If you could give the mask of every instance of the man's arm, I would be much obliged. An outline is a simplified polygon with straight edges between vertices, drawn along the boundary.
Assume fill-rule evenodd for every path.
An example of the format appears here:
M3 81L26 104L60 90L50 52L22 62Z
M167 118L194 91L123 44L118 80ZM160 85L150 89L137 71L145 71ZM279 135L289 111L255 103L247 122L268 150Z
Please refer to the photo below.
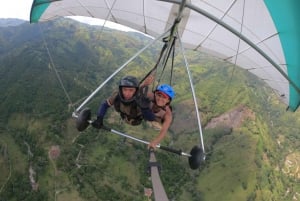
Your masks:
M98 129L102 128L103 124L103 119L107 111L107 109L111 106L107 103L109 102L107 100L103 102L99 108L98 112L97 113L97 119L92 122L92 126Z

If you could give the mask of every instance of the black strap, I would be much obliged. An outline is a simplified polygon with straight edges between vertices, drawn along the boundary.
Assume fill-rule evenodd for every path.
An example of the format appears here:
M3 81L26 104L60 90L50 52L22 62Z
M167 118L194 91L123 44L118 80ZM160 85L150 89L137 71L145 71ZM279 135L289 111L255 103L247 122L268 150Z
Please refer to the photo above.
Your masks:
M140 82L139 85L151 74L153 73L151 72L153 72L157 69L158 65L160 62L164 52L167 47L167 43L165 43L161 51L158 59L155 65L146 75Z
M172 57L171 72L170 81L170 85L172 85L173 75L174 64L175 52L175 44L176 40L174 40L173 50Z
M166 56L165 54L165 63L163 64L163 68L160 76L158 80L158 83L161 79L167 64L168 60L170 57L171 51L172 53L172 60L171 69L170 84L171 86L171 82L173 74L172 75L173 71L174 60L175 54L175 46L176 38L175 35L171 45L168 53L167 54Z
M175 34L176 28L180 21L180 19L176 19L174 22L170 31L170 35L168 37L164 37L163 39L164 45L161 50L159 57L155 65L146 75L140 82L139 85L141 85L146 78L150 75L156 70L158 66L161 61L162 56L164 55L165 51L170 44L171 41L172 43L170 47L169 50L166 54L164 58L163 68L159 78L158 81L159 84L161 78L163 74L169 58L172 51L172 64L171 69L170 84L171 86L171 82L173 75L173 68L175 53L175 44L176 38Z

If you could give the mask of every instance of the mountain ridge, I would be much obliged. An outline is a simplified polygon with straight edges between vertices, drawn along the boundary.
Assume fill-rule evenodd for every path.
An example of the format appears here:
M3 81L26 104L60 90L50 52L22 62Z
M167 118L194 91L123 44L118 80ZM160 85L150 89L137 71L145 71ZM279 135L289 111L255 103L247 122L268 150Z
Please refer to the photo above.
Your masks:
M14 26L18 26L26 22L27 21L23 20L12 18L0 18L0 27L5 27Z

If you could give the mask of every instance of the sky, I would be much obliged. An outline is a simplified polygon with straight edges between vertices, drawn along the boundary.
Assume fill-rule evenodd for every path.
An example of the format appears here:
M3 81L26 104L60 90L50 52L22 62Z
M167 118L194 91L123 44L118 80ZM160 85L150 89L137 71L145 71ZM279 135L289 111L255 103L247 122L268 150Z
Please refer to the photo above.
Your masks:
M16 18L25 20L29 21L29 16L32 2L34 1L32 0L20 0L16 1L8 0L1 0L0 3L0 18Z
M16 0L18 1L10 0L0 0L0 18L15 18L24 20L29 21L31 7L33 0ZM98 20L89 18L89 19L81 17L77 17L76 20L86 23L94 25L103 25L103 20ZM110 22L105 22L105 26L116 29L126 31L136 31L127 27Z

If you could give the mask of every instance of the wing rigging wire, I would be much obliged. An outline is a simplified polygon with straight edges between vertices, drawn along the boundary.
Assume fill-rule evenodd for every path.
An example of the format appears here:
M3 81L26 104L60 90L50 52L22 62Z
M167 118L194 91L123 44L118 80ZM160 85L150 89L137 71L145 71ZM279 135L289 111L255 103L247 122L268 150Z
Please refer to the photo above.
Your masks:
M69 103L69 107L70 105L73 109L73 110L75 109L72 101L67 91L59 74L57 70L56 65L55 65L50 51L48 47L48 45L45 39L44 33L41 26L40 27L40 23L38 26L40 31L45 48L47 52L48 58L49 56L50 64L51 66L54 71L57 78L60 84L61 88L62 88L67 99Z
M203 160L205 160L205 151L203 135L202 130L201 124L201 120L198 107L197 99L195 93L194 87L193 85L192 76L190 71L188 62L185 54L185 50L184 50L182 42L180 37L178 36L180 48L181 48L181 52L184 59L186 70L188 74L190 85L191 91L192 89L192 93L195 109L196 114L197 118L197 122L199 131L200 138L200 142L203 152Z
M82 4L80 0L76 1L81 5L81 7L85 8L86 10L88 14L92 17L95 17L92 15L92 11L91 13L90 10L86 7L83 5L85 4Z
M214 31L217 27L218 25L219 24L215 24L214 26L209 32L206 36L199 44L199 45L194 48L194 50L196 50L202 46L202 45L209 37ZM220 19L221 20L223 19L233 6L236 2L238 0L234 0L226 11Z
M113 8L116 2L116 0L114 0L114 1L111 7L108 2L106 1L108 0L105 0L105 2L107 6L109 9L109 11L106 18L105 19L103 26L104 28L104 26L108 20L108 19L110 15L113 19L116 24L117 22L117 21L115 17L113 16L112 11Z
M226 94L228 91L232 82L235 71L237 67L237 60L239 53L241 41L241 39L242 38L238 37L238 42L237 46L236 53L234 56L233 68L231 74L229 81L227 81L226 88L223 92L223 94ZM239 30L240 36L243 30L244 19L245 5L245 0L243 2L242 18L241 21L240 32ZM221 94L220 92L217 96L216 101L217 99L216 103L218 103L220 99ZM233 4L232 6L229 8L232 8ZM223 103L224 105L224 100Z
M104 21L101 27L100 34L102 33L107 22L110 16L112 17L113 21L117 23L117 22L116 18L112 15L112 10L116 2L116 0L113 1L112 5L108 4L110 3L106 1L108 0L105 0L105 3L108 9L108 13L104 20ZM95 18L95 16L93 16L91 11L85 6L80 2L82 1L78 1L79 3L86 11L90 16L90 17Z
M247 1L243 0L243 7L242 11L241 24L239 32L237 49L236 50L236 54L232 55L232 56L225 59L225 61L229 61L230 59L234 59L233 66L233 67L229 81L227 81L226 88L221 95L221 93L220 93L214 98L214 102L212 103L217 104L220 100L220 98L222 94L226 94L227 93L229 89L233 79L234 73L237 67L237 60L239 55L248 50L252 47L251 46L241 51L240 52L241 42L241 38L243 30L245 10L246 2ZM269 39L279 34L277 33L274 34L255 44L256 45L260 44ZM249 71L257 69L264 69L262 68L254 68L256 67L247 70ZM274 79L270 79L270 81L272 81L276 82L276 80ZM229 7L232 8L233 4ZM264 80L266 79L261 79L261 78L259 79ZM226 11L229 12L229 10ZM278 91L277 94L279 94ZM270 74L269 76L271 76ZM223 102L224 104L224 101Z
M236 54L235 54L229 58L228 59L228 60L234 57L233 67L234 65L234 67L231 73L231 75L229 81L227 81L226 88L223 92L222 94L226 94L229 88L230 83L232 83L233 76L237 65L236 66L238 55L240 54L239 52L241 39L238 36L238 43L236 51ZM202 45L209 37L219 25L220 24L215 24L214 26L209 32L206 36L194 50L196 50L202 46ZM222 20L235 4L237 1L238 0L234 0L226 10L220 19L221 20ZM239 32L239 35L241 35L243 25L245 8L245 2L244 0L243 6L242 17L241 26L240 26L241 28ZM220 101L221 93L218 93L213 102L214 105L218 103Z
M146 23L145 10L145 0L143 0L143 14L144 28L144 33L148 34L147 33L147 27Z

